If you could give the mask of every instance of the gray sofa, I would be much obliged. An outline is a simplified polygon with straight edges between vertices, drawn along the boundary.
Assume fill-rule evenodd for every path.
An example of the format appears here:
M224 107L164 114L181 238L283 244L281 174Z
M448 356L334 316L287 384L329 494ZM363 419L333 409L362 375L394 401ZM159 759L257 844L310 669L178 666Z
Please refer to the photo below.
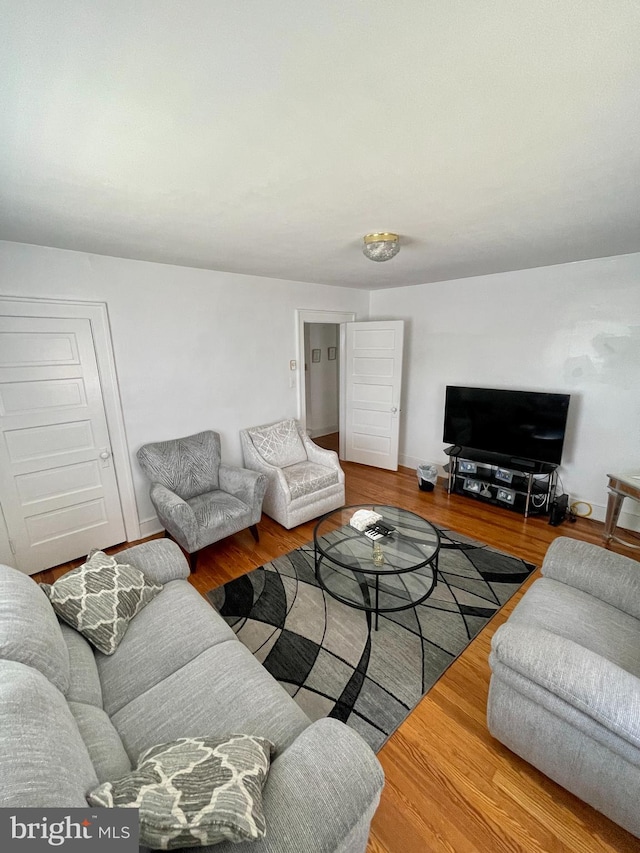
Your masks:
M3 565L0 572L0 807L86 807L85 794L101 781L114 780L130 772L140 752L153 745L181 737L207 735L216 737L234 732L260 735L273 741L277 749L263 793L267 832L265 840L202 848L213 853L300 853L321 851L364 851L383 783L382 769L373 752L353 730L331 718L312 723L283 689L236 638L225 622L186 580L190 570L178 546L169 540L155 540L118 553L118 562L130 563L164 589L135 616L114 654L107 656L95 650L79 633L57 619L47 597L31 578Z
M544 559L541 579L536 580L492 639L490 662L492 673L488 704L488 723L491 734L539 770L640 838L640 563L594 545L562 537L554 540Z

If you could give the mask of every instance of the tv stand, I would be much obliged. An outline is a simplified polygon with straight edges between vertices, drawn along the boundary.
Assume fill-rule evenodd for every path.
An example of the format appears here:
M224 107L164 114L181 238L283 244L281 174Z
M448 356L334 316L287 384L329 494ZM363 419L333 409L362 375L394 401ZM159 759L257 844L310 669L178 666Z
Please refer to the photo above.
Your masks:
M495 453L491 453L455 445L444 450L451 459L446 467L449 475L448 494L457 493L492 504L507 507L524 514L525 519L531 515L548 515L555 494L557 481L557 465Z

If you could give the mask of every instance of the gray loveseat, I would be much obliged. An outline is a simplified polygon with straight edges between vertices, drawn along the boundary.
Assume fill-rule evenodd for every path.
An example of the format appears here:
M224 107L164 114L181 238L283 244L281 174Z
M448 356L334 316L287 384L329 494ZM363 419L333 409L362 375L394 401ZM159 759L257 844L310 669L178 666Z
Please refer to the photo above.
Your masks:
M0 567L0 807L86 807L85 793L102 781L115 780L130 772L140 752L153 745L181 737L243 733L265 736L277 746L264 791L267 838L253 843L223 843L203 850L219 853L315 853L319 851L364 851L383 783L382 770L373 752L355 732L336 720L324 719L312 723L283 689L236 638L230 628L186 580L190 570L178 546L169 540L155 540L118 553L117 560L140 568L149 579L165 585L160 593L135 616L115 653L108 656L96 651L79 633L57 619L47 597L31 578L5 566Z
M504 625L494 634L490 659L492 674L488 705L488 722L491 733L519 756L640 838L640 563L594 545L562 537L553 541L543 561L542 578L533 583Z

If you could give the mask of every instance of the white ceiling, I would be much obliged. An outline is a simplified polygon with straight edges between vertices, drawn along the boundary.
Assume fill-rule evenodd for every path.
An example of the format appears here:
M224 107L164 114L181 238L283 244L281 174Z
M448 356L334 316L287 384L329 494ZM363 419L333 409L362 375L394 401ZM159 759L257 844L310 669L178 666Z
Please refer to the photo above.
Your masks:
M407 0L316 0L0 0L2 38L0 122L1 238L124 257L366 289L400 286L640 251L640 2L633 0ZM362 235L379 229L400 232L403 250L392 261L376 265L361 254Z

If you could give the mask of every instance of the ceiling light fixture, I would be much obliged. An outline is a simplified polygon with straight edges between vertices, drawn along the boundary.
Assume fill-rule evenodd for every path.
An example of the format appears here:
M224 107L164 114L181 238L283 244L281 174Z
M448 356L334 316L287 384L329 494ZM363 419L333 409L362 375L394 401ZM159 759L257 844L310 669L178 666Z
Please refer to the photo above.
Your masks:
M364 235L364 241L363 252L366 257L373 261L379 262L386 261L394 257L400 251L399 234L384 232L376 232Z

